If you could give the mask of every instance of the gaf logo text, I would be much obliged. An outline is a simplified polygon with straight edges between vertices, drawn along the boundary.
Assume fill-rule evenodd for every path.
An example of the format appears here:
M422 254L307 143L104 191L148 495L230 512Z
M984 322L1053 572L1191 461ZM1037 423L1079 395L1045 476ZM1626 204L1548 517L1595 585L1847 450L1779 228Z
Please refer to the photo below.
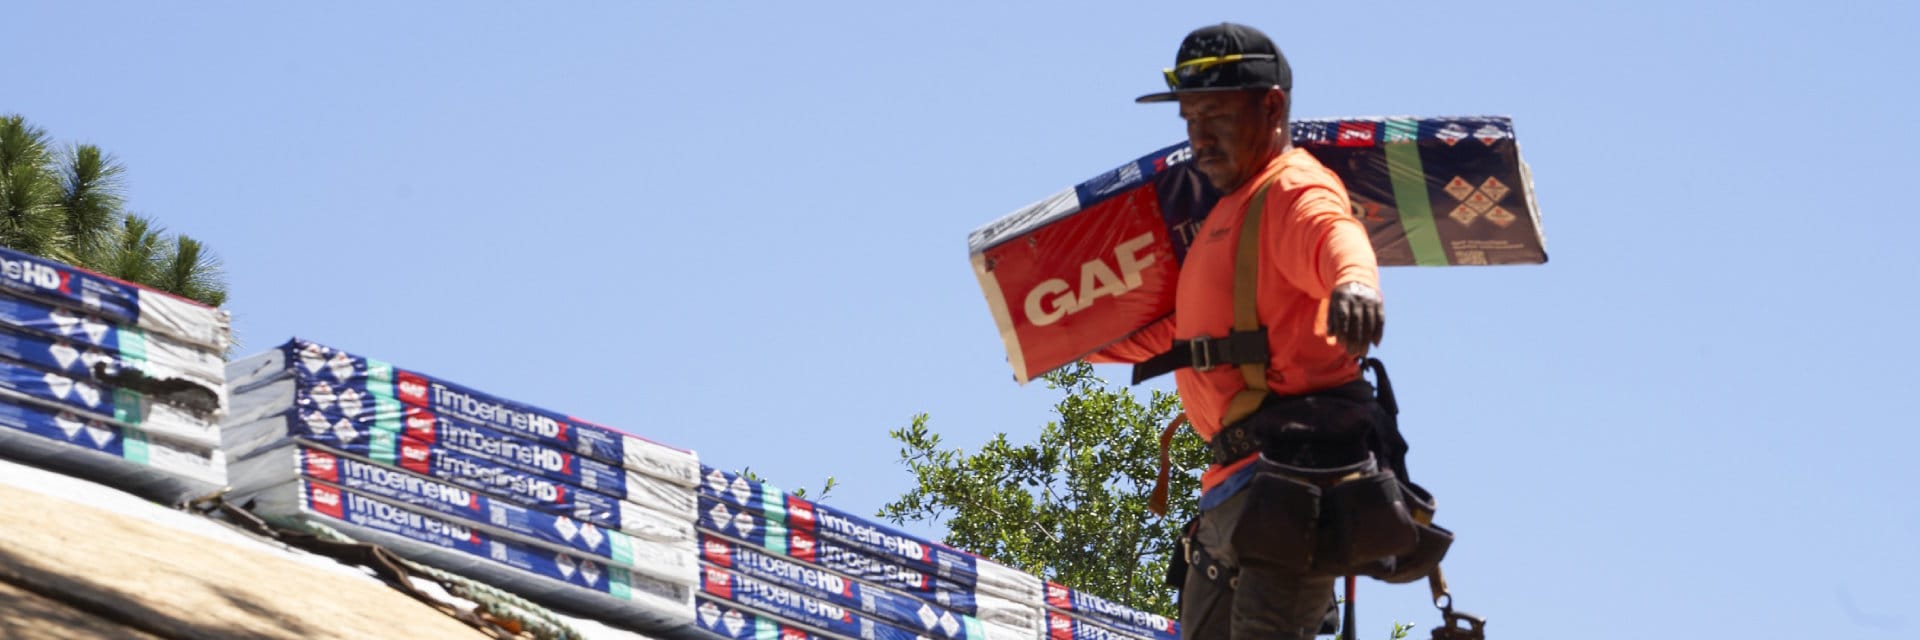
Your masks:
M337 507L340 503L340 497L336 492L315 486L312 493L314 503L330 507Z
M1036 326L1046 326L1056 323L1067 315L1077 313L1088 308L1102 296L1117 298L1141 286L1145 282L1140 272L1155 263L1156 257L1151 251L1141 253L1153 244L1154 236L1150 231L1122 242L1113 250L1119 274L1102 259L1089 260L1081 265L1079 286L1077 290L1065 279L1056 278L1043 281L1026 295L1024 307L1028 320Z

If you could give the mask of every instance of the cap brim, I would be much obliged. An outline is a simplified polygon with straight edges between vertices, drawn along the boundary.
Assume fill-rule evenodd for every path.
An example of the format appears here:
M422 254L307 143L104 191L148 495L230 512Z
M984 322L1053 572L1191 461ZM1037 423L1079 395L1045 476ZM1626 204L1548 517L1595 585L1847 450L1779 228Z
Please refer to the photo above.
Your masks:
M1176 101L1179 95L1224 92L1239 92L1249 90L1242 87L1206 87L1204 88L1196 88L1175 90L1144 95L1135 99L1136 103L1144 104Z

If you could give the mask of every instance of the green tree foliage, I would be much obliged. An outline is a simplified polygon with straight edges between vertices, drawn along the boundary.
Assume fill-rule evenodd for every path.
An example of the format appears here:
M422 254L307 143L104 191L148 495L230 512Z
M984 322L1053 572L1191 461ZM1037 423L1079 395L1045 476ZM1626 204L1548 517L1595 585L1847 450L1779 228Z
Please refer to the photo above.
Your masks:
M125 170L112 156L91 145L78 144L56 151L45 131L28 123L21 115L0 116L0 244L217 306L225 303L227 290L219 260L200 242L185 235L170 235L152 220L125 212L122 180Z
M1175 616L1175 591L1163 585L1168 560L1176 550L1178 529L1197 511L1198 472L1209 457L1201 440L1185 428L1172 442L1173 470L1167 518L1152 515L1146 507L1158 470L1159 434L1178 409L1177 396L1156 390L1143 401L1125 387L1113 387L1094 375L1091 365L1080 363L1044 377L1049 387L1065 394L1055 406L1056 418L1040 428L1035 440L1017 444L1003 432L972 453L943 446L941 437L928 428L928 415L915 416L910 426L890 432L903 446L900 460L916 476L916 487L882 508L878 515L897 523L932 522L948 529L944 542L1042 577L1146 611Z

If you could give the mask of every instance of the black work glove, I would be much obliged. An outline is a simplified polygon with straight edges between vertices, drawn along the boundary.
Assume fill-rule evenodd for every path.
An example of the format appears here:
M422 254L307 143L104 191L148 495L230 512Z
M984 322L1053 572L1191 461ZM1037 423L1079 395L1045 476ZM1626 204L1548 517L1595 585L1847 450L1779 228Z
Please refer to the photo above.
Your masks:
M1331 295L1327 319L1328 332L1351 354L1357 356L1365 354L1370 345L1378 345L1383 336L1385 319L1382 300L1379 291L1359 282L1349 282L1336 286Z

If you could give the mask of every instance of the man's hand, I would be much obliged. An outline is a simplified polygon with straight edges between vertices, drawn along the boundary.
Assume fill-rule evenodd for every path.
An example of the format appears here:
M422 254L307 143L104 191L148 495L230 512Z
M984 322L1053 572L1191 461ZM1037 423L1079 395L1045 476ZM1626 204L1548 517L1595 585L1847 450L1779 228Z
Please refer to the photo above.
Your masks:
M1383 336L1385 320L1382 300L1378 291L1360 282L1350 282L1337 286L1332 292L1328 309L1327 324L1329 335L1334 338L1351 354L1356 356L1363 355L1371 345L1378 345Z

